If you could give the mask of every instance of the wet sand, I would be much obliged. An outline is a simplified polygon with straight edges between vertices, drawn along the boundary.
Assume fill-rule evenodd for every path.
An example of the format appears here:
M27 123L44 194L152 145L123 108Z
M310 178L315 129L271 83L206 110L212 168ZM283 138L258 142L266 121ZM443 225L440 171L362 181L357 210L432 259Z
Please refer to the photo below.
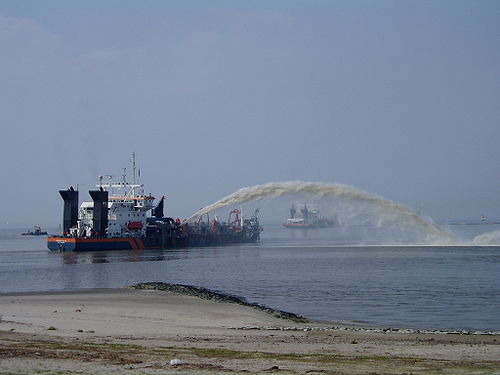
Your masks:
M370 330L357 330L322 322L308 322L279 318L268 312L236 303L215 301L168 291L124 289L100 289L72 292L26 293L0 295L0 374L31 374L38 371L47 374L136 374L263 373L276 372L287 374L500 374L500 335L410 333ZM177 365L169 364L174 358L180 361Z

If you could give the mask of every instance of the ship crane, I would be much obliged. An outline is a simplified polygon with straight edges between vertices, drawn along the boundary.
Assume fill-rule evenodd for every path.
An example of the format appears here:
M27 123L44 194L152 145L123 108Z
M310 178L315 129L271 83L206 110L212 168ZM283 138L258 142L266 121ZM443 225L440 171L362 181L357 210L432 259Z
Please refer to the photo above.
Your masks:
M233 209L235 210L230 211L228 219L228 223L230 227L232 227L236 228L241 226L241 222L240 218L241 210L237 209ZM234 220L232 221L231 222L231 217L233 213L235 216Z
M254 212L253 216L252 214L252 219L258 219L259 214L260 210L260 208L257 208Z

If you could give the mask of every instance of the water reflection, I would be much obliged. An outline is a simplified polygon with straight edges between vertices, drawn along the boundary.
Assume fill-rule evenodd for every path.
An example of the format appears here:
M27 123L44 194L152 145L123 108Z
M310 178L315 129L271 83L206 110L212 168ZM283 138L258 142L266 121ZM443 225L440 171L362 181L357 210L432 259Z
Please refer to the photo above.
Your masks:
M140 250L116 251L92 253L92 263L104 263L133 262L156 262L182 260L201 258L217 258L223 255L230 257L240 257L240 251L246 251L248 246L238 245L236 246L227 246L222 248L216 247L189 248L179 249L157 250Z
M107 258L106 260L106 255L100 255L102 254L96 255L92 254L92 259L91 263L97 264L95 263L108 263L110 262Z
M73 264L96 264L109 263L132 262L159 262L167 260L186 259L190 256L189 251L159 250L146 251L140 250L127 250L125 251L110 251L88 252L77 252L53 253L53 255L58 256L60 263L68 265Z
M77 264L77 254L73 252L70 252L66 253L61 253L61 257L63 265L64 264Z

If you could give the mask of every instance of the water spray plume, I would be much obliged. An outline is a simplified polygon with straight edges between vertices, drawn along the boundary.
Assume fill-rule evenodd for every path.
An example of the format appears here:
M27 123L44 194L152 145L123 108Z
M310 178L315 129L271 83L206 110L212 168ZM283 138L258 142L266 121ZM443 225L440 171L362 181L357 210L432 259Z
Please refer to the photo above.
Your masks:
M349 200L369 203L389 214L400 221L414 226L423 231L430 236L429 240L433 241L454 242L453 236L442 230L432 223L425 220L406 207L404 206L357 189L351 186L342 184L296 181L288 181L284 182L273 182L265 184L242 188L231 194L199 210L186 220L190 221L214 210L231 205L270 198L276 198L283 195L304 193L312 195L319 199L325 197L338 197Z
M499 245L500 243L500 230L490 232L479 235L474 238L471 245L480 246Z

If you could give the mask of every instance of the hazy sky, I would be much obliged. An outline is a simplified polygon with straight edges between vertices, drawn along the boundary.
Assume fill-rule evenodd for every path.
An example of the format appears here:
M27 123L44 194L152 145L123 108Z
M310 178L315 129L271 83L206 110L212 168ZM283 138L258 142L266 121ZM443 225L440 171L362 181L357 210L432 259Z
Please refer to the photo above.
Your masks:
M120 168L129 166L129 154L135 150L147 190L158 196L166 193L168 214L183 217L243 186L286 180L326 181L348 184L423 211L437 220L481 216L500 217L500 1L146 1L0 1L0 148L3 203L0 210L0 226L59 225L63 205L56 190L78 184L84 199L99 174L120 174Z

